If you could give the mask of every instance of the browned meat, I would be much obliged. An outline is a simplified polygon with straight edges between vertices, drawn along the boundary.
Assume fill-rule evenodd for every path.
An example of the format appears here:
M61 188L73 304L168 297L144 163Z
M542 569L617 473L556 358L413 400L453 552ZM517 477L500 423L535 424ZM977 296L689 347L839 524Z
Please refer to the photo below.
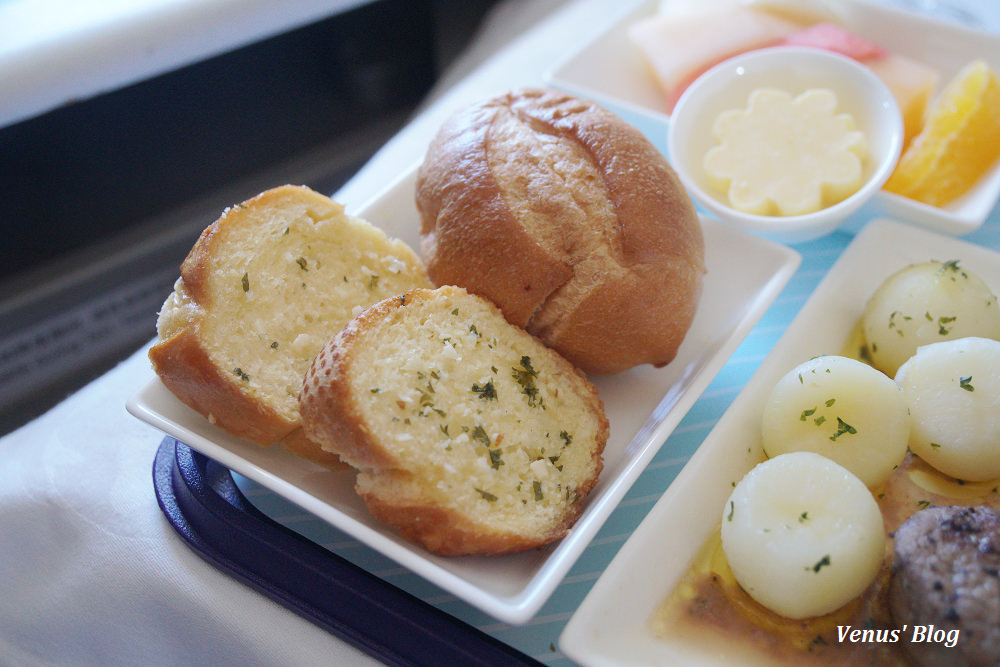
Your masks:
M892 581L890 585L890 605L896 626L902 630L901 641L918 664L927 666L1000 665L1000 514L987 507L930 507L915 514L902 524L896 532ZM926 641L936 632L938 641Z

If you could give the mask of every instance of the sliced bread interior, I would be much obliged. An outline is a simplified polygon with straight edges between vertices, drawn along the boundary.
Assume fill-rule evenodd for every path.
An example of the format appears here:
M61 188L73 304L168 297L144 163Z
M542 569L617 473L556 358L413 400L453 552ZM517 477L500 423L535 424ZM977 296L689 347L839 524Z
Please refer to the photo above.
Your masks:
M432 290L418 289L380 302L356 317L317 355L303 383L300 401L305 434L358 469L356 488L375 518L395 526L403 536L438 554L502 554L538 547L564 536L581 513L585 497L598 480L609 425L596 390L583 373L531 335L507 322L495 305L460 288L447 286Z
M283 185L230 208L205 230L181 266L181 274L157 321L158 341L148 353L159 378L180 400L229 432L265 446L285 439L297 453L328 463L335 459L301 436L297 397L306 371L318 350L358 312L386 297L429 284L419 257L405 243L391 238L364 220L346 215L341 205L305 187Z

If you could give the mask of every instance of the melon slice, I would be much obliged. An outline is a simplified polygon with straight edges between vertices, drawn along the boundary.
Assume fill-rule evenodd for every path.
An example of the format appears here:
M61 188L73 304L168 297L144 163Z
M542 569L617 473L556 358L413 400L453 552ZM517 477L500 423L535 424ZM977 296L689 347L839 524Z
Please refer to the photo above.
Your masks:
M630 26L629 37L643 55L665 96L668 111L672 111L681 94L692 81L713 66L733 56L755 49L775 45L791 34L801 29L801 25L773 14L748 7L723 3L695 8L681 14L657 15L641 20Z

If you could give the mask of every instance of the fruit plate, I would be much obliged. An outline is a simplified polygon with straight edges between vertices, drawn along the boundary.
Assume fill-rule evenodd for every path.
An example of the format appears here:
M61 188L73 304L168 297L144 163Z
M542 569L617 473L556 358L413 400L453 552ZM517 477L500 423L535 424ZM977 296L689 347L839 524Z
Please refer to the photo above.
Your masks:
M394 531L374 521L353 490L353 475L347 471L333 472L286 453L281 447L262 448L229 435L178 401L156 378L151 381L126 403L129 412L234 471L266 487L468 603L511 625L528 621L549 596L671 432L781 291L802 260L798 252L704 219L708 273L696 318L675 360L664 368L640 367L618 375L594 379L612 425L602 474L579 520L566 538L546 548L510 556L445 558L433 555L402 539ZM419 223L413 197L415 167L356 213L417 248Z
M637 5L633 4L599 36L579 48L545 74L548 84L576 95L591 99L614 111L641 129L665 152L669 117L661 95L638 50L630 41L627 32L630 25L659 11L682 11L695 0L648 0ZM819 8L848 29L878 44L889 52L907 56L936 69L939 74L939 88L971 60L982 58L996 71L1000 72L1000 35L863 0L827 0L794 5L801 8ZM981 226L1000 198L1000 164L999 160L968 193L944 207L929 206L883 190L848 221L844 231L856 232L868 220L880 217L894 218L951 235L965 234Z
M769 664L773 658L758 655L756 663L750 646L715 632L710 638L659 639L650 628L650 617L680 580L721 520L723 508L733 486L759 459L760 414L772 387L786 371L816 355L845 353L868 298L888 275L909 264L933 259L958 261L977 274L996 292L1000 289L1000 254L980 246L888 219L877 219L863 229L837 260L769 354L661 498L615 556L572 617L560 637L560 647L567 656L587 667L688 664Z

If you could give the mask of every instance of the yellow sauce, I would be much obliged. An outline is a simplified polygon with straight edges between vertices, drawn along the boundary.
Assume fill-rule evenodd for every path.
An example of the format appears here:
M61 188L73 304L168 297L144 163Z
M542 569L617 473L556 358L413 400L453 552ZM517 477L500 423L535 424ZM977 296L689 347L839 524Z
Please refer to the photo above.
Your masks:
M852 329L845 344L839 354L842 356L857 360L869 364L871 363L864 334L863 324L860 319Z
M734 656L742 664L814 665L908 665L903 648L909 637L899 633L897 641L843 642L838 639L838 626L881 630L885 638L898 627L892 621L887 599L893 551L892 536L901 523L914 513L931 505L986 505L1000 510L1000 480L976 483L960 481L942 474L908 451L904 460L882 488L873 491L883 515L887 539L882 568L875 580L863 594L842 608L824 616L801 620L788 619L773 613L752 599L740 588L727 564L718 525L685 576L649 619L651 630L658 636L681 642L697 642L719 656ZM860 322L852 332L840 354L867 362Z
M875 494L883 514L887 536L886 552L882 569L874 582L860 597L838 610L824 616L801 620L783 618L764 608L742 591L728 567L717 527L686 575L650 619L651 629L660 637L686 641L695 636L704 645L729 645L732 653L752 663L754 652L761 661L785 665L812 665L819 661L832 665L882 665L907 664L903 652L906 636L900 635L897 642L841 642L838 638L838 625L882 630L885 636L896 628L889 611L887 597L892 555L892 534L904 520L917 511L931 505L986 505L1000 509L1000 482L971 484L952 479L931 468L916 456L909 454L884 487Z

